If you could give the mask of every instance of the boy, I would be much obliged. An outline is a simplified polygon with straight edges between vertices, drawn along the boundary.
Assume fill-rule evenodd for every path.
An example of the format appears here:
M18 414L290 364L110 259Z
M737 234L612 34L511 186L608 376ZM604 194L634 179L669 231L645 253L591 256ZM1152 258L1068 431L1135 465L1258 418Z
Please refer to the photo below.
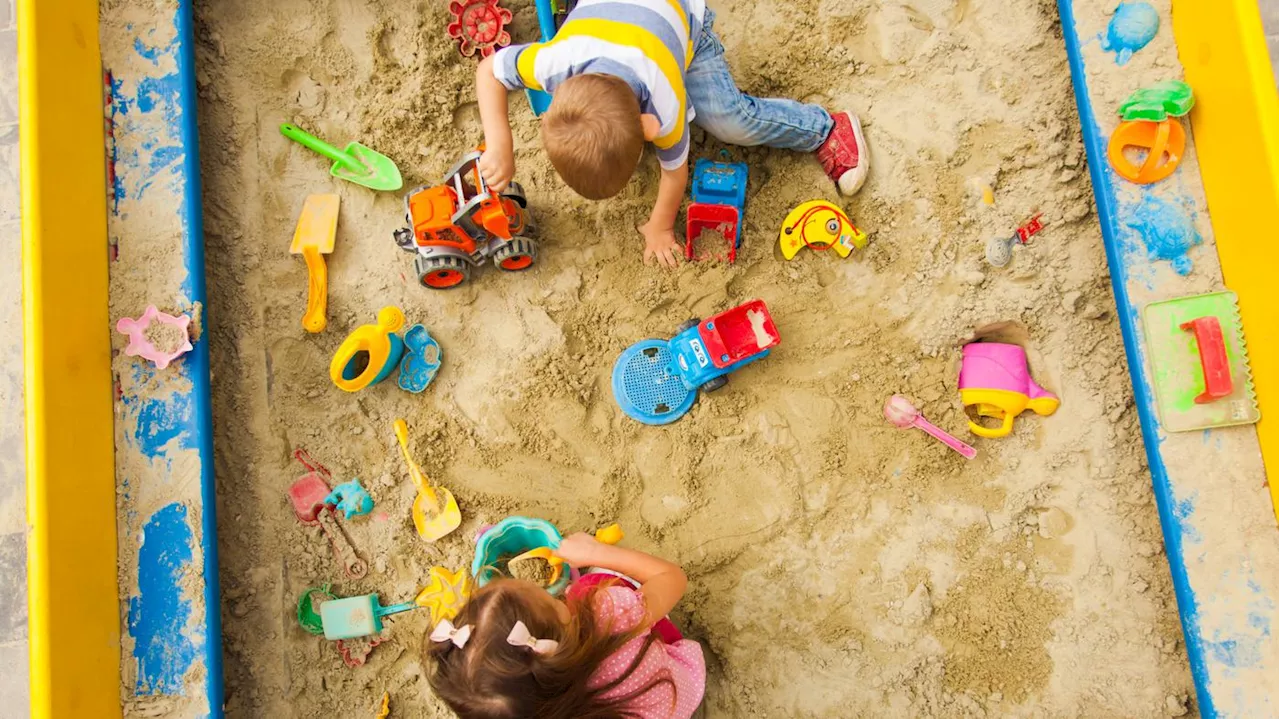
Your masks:
M551 42L506 47L480 63L477 73L477 96L487 146L478 166L488 185L500 191L511 180L515 169L507 107L507 92L527 88L544 90L553 95L550 107L541 120L541 137L551 163L568 186L588 199L603 199L618 194L633 174L647 141L655 145L662 170L657 198L648 222L638 228L645 238L644 260L674 268L679 248L673 228L688 182L689 121L695 122L724 143L746 146L760 145L815 153L828 175L846 196L857 192L867 176L868 155L858 119L848 111L832 115L821 107L783 99L760 99L743 94L734 83L721 43L712 29L715 15L702 0L580 0Z

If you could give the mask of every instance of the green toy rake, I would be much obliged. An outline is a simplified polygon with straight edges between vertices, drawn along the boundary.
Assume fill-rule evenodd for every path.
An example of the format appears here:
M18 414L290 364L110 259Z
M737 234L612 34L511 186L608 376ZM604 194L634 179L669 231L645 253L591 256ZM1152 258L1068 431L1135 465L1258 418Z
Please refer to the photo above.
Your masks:
M1255 423L1260 416L1235 293L1227 291L1179 298L1151 303L1143 311L1143 322L1153 384L1162 427L1169 433Z

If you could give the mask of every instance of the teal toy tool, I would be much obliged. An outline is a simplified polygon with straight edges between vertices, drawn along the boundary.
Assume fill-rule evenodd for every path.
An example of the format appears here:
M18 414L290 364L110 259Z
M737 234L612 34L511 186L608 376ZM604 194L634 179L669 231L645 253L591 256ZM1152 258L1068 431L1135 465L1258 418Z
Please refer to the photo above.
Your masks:
M419 606L412 601L386 606L380 606L377 593L327 601L320 605L320 614L325 637L332 640L348 639L379 634L383 628L382 617L414 609Z

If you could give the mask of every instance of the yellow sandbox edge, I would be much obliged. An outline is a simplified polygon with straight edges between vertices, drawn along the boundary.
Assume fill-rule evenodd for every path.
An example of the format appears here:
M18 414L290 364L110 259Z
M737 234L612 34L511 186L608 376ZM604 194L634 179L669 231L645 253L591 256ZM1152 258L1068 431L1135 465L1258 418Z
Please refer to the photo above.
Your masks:
M21 167L28 550L28 578L31 715L34 719L109 718L121 716L116 520L108 300L108 250L103 95L97 0L19 0L17 4Z
M1193 87L1197 99L1190 117L1219 257L1226 286L1237 293L1262 418L1257 427L1273 508L1280 513L1277 497L1277 383L1280 372L1277 356L1280 248L1280 181L1278 177L1278 108L1277 93L1256 0L1228 0L1221 2L1174 0L1172 16L1174 33L1187 82Z

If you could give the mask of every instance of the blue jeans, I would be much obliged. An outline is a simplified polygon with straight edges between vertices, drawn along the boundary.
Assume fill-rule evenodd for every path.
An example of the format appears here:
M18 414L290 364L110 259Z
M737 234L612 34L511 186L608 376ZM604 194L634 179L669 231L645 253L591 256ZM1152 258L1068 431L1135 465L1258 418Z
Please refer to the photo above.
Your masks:
M694 123L724 143L740 146L763 146L807 152L816 151L826 139L834 124L828 112L820 106L785 99L759 98L747 95L737 88L724 56L724 47L712 29L715 15L708 7L705 13L700 34L695 43L694 57L686 74L686 90L695 112Z

